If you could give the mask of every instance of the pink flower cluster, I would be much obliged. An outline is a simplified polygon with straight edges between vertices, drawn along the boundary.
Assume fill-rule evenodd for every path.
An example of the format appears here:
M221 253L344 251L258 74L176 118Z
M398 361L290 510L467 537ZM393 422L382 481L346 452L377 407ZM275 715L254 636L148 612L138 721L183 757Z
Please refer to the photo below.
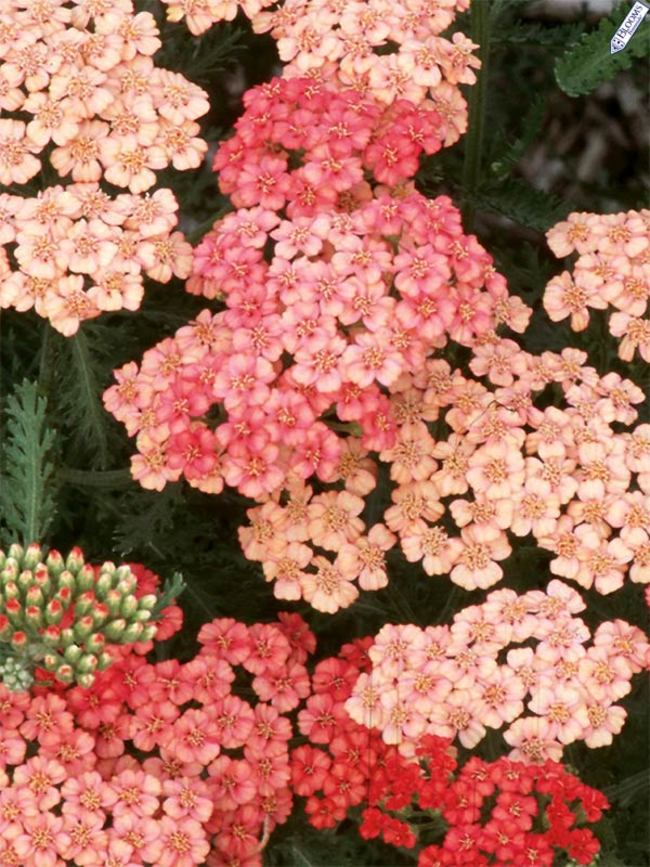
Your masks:
M10 693L0 684L0 710L3 722L0 743L0 865L23 864L27 867L54 867L69 862L90 867L117 867L145 863L158 867L186 867L207 862L211 867L261 866L261 851L275 825L286 820L292 805L288 744L293 732L287 715L311 690L305 662L316 641L299 616L283 614L278 623L247 626L227 618L204 625L199 633L200 652L185 665L174 659L152 664L136 653L128 653L88 689L76 688L31 697L26 693ZM242 673L249 677L255 702L238 697Z
M619 356L625 361L631 361L637 350L644 361L650 362L650 320L647 315L650 296L650 210L632 211L603 215L588 213L574 213L547 232L548 244L559 259L578 253L571 272L567 270L550 280L544 293L544 306L551 319L556 322L570 317L571 328L575 331L585 330L589 322L589 309L615 309L608 321L610 333L620 339Z
M151 12L135 12L131 0L71 3L66 0L8 0L0 24L0 186L23 185L40 172L46 158L59 176L73 181L68 187L53 185L34 197L0 194L0 307L34 308L66 336L75 332L82 320L95 317L102 311L138 308L142 297L142 273L162 282L189 275L191 261L182 234L174 232L177 206L171 191L162 189L152 197L140 195L154 186L157 171L171 165L180 170L198 167L207 151L196 120L210 108L205 92L179 74L155 66L152 56L161 45L156 24ZM130 190L116 199L100 188L100 181Z
M133 475L146 487L159 490L182 475L202 490L218 492L224 483L259 501L280 492L290 478L332 480L344 445L333 429L361 429L363 448L379 451L394 447L397 429L388 395L408 371L420 369L429 355L451 339L466 346L499 322L509 304L504 279L494 271L491 258L473 236L463 235L458 212L445 196L432 201L413 191L402 197L380 194L351 214L325 213L288 220L262 206L239 210L224 217L195 250L195 268L205 293L224 297L226 309L213 316L208 311L145 354L139 370L133 362L115 373L118 383L105 392L105 406L137 436L138 455L132 460ZM214 431L201 418L215 404L222 410ZM268 244L273 252L263 256Z
M192 249L180 232L173 231L177 221L178 205L171 190L159 189L152 196L124 193L112 198L95 182L51 186L31 199L0 193L0 308L12 307L19 311L34 309L37 314L48 319L54 328L66 336L74 335L82 321L96 317L103 311L137 310L144 296L144 276L167 283L173 275L186 279L192 268ZM18 264L14 270L10 263L10 257Z
M545 592L536 590L520 595L508 589L491 592L484 603L463 609L455 615L451 626L385 625L367 652L373 664L372 671L360 675L345 706L353 721L381 732L384 742L397 745L402 754L413 757L418 739L429 734L455 739L468 749L474 748L490 729L506 728L503 735L513 760L539 762L560 759L564 746L580 739L593 748L610 744L623 725L628 713L616 702L629 692L632 677L650 664L650 645L643 631L621 620L602 622L592 634L578 613L587 607L578 593L554 578Z
M245 112L235 123L235 135L221 144L214 158L213 167L219 174L219 187L239 209L259 206L264 210L278 212L284 209L287 217L294 221L323 212L349 211L373 198L370 179L393 187L415 176L421 153L431 154L439 150L447 132L445 121L431 105L417 105L402 98L387 106L353 91L337 91L330 83L302 77L287 81L277 77L244 93ZM200 255L195 270L200 288L214 279ZM320 250L298 247L302 255L313 256Z

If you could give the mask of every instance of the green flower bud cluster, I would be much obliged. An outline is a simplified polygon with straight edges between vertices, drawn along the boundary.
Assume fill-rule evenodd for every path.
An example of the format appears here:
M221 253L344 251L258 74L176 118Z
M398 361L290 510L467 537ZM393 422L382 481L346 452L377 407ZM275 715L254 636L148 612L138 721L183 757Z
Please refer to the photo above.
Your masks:
M39 665L63 683L90 687L97 671L105 670L112 661L108 645L136 643L153 639L157 625L150 620L159 599L153 593L136 599L137 580L129 566L106 562L98 569L85 563L82 551L75 547L66 559L52 549L45 558L41 547L32 543L26 549L15 543L6 553L0 551L0 677L9 689L26 689L31 683L34 668Z

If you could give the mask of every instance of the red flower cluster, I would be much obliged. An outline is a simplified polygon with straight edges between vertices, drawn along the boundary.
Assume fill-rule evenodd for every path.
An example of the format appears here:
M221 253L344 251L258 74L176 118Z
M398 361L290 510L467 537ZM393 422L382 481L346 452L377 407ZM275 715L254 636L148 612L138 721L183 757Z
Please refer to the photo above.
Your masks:
M557 763L548 761L541 765L518 764L505 758L489 763L473 756L459 769L448 740L427 735L421 742L418 753L422 765L412 763L405 774L401 760L388 761L385 776L387 783L373 780L369 807L363 813L360 832L365 839L381 836L386 843L411 848L426 835L420 819L430 824L432 810L440 819L439 831L444 834L443 842L421 848L417 867L504 865L508 867L551 867L558 850L563 850L579 864L590 864L599 849L599 844L590 829L577 826L581 815L589 822L598 821L609 803L600 792L584 784ZM407 822L391 814L407 807L415 810Z

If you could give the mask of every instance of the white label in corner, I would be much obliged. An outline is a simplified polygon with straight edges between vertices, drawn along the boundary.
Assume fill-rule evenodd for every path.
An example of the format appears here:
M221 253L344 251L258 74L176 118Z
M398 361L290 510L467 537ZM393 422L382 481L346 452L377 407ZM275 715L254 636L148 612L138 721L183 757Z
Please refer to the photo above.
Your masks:
M610 54L614 54L624 50L650 9L642 0L637 0L612 38L610 44Z

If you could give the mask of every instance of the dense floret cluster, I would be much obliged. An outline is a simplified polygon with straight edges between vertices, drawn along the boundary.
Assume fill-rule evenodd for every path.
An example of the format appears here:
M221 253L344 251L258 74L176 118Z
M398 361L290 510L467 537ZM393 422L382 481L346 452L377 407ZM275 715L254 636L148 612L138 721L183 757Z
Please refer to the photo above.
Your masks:
M650 645L643 631L621 620L602 622L592 634L578 613L587 607L578 593L554 578L545 591L531 591L520 595L508 589L491 592L484 603L463 609L454 616L452 626L384 625L367 652L373 667L360 675L344 707L354 721L380 732L386 744L395 744L405 756L414 756L419 739L425 735L456 739L469 750L475 747L490 729L505 729L503 738L512 749L509 756L514 761L539 762L560 760L564 747L580 739L593 748L609 744L624 724L628 712L616 702L630 692L632 676L648 666Z
M620 339L619 358L630 362L637 351L644 361L650 362L650 320L647 315L650 296L650 210L631 211L613 214L573 213L547 232L549 246L559 259L577 254L571 271L565 271L550 280L544 293L544 306L552 321L561 321L569 317L573 331L584 331L589 323L589 309L615 311L607 317L610 334Z
M115 309L137 310L142 298L142 273L164 283L173 275L188 277L191 251L180 233L172 231L177 222L177 204L171 191L163 188L150 197L158 171L170 165L179 170L199 167L207 150L195 120L209 110L207 94L178 73L156 67L152 57L161 45L154 17L149 11L136 12L131 1L78 3L9 0L0 17L0 184L17 192L0 194L0 307L33 308L67 336L75 332L81 321ZM60 178L72 181L68 186L52 185L37 195L25 196L20 188L44 169L47 160ZM130 191L114 198L108 185Z

